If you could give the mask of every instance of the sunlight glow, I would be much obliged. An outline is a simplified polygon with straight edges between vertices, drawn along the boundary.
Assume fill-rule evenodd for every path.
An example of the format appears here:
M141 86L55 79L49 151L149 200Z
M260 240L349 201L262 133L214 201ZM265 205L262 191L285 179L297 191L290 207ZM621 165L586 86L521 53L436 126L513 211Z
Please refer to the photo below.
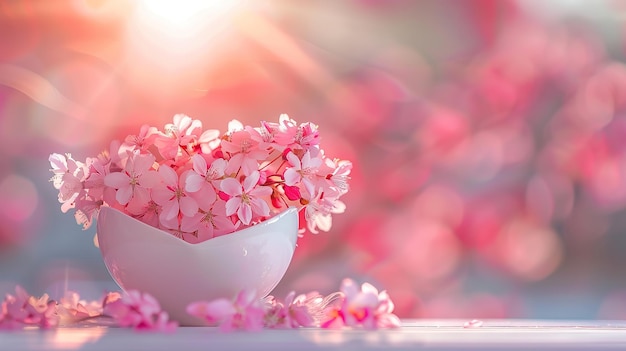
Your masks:
M206 9L206 7L211 5L211 2L199 1L188 1L183 4L176 2L165 0L154 0L150 1L145 1L141 2L145 10L159 17L168 22L180 24L184 23L198 13Z
M44 339L46 345L55 349L77 350L89 344L95 343L107 333L108 329L100 327L98 328L90 328L80 329L76 328L70 329L60 328L53 333L45 334Z
M143 19L145 23L167 30L183 30L214 20L218 20L233 8L238 1L200 0L184 0L180 1L168 0L143 0L138 3L137 14Z
M185 95L196 94L207 86L202 82L206 77L214 58L219 57L218 53L226 51L232 41L228 40L230 36L233 18L244 8L245 0L222 1L214 0L141 0L136 3L129 18L125 36L126 46L124 64L128 81L142 90L165 95L175 92Z

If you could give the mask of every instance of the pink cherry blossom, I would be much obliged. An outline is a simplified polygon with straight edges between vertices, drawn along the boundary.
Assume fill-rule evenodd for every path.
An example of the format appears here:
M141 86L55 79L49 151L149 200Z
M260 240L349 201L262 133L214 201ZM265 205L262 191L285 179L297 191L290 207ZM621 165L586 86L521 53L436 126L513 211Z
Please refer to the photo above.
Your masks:
M296 156L294 152L289 152L286 157L289 162L292 166L286 169L284 174L285 184L289 186L293 186L301 182L312 183L312 177L314 177L322 163L321 158L312 158L310 152L306 151L301 159Z
M254 129L250 128L244 130L236 131L231 134L228 139L221 142L221 149L231 155L226 170L226 174L235 174L240 171L245 175L249 175L253 172L259 170L259 161L266 159L269 153L265 150L259 149L259 142L252 137L252 134L259 134Z
M104 313L114 318L118 325L124 327L130 327L142 331L155 331L170 332L176 329L178 323L169 321L167 312L162 311L157 299L146 293L141 293L135 290L130 290L120 299L107 303L104 307Z
M385 290L379 293L377 289L369 283L365 283L359 288L353 280L349 279L343 279L340 290L344 297L342 304L337 308L330 311L328 319L322 323L322 327L333 328L345 326L352 327L362 327L366 329L387 328L400 327L400 321L398 317L393 314L394 305Z
M298 129L298 124L294 120L290 119L287 114L282 114L279 116L279 120L277 128L274 133L274 140L279 144L285 147L289 147L293 145Z
M73 209L76 220L85 229L90 227L102 206L115 208L154 227L166 230L183 239L194 243L233 232L241 225L249 225L265 220L286 206L297 206L302 213L300 226L316 234L318 229L328 231L332 224L332 215L343 212L345 205L338 199L347 192L351 163L328 158L319 146L319 133L316 125L309 123L298 124L286 115L281 115L278 122L261 122L260 127L245 126L237 120L229 121L227 133L221 135L213 129L203 131L201 122L179 113L173 117L172 123L166 124L163 131L148 125L142 126L137 134L127 136L123 142L112 140L108 150L96 157L88 157L85 163L74 160L70 155L52 154L49 159L53 176L51 180L57 191L63 213Z
M209 325L219 325L221 330L226 332L235 329L250 330L255 331L263 327L272 328L294 328L319 326L326 328L361 327L367 329L399 327L400 323L399 319L392 313L394 306L386 292L379 292L371 285L365 282L359 290L351 279L345 279L342 284L341 291L324 296L316 292L298 295L292 291L282 301L271 295L262 300L258 300L253 290L243 290L238 293L234 300L220 298L210 301L200 301L192 303L187 307L187 311L190 315L201 318Z
M73 291L67 291L64 296L60 300L57 306L57 310L62 324L66 324L75 323L79 321L102 315L103 309L102 301L89 301L81 300L79 294Z
M162 209L160 205L153 201L149 201L143 208L137 209L137 213L131 213L134 217L143 222L151 226L158 228L160 223L159 219Z
M327 320L329 315L332 315L333 311L338 310L343 300L343 294L340 292L335 292L328 295L324 296L315 291L313 291L308 293L299 295L295 297L294 304L300 304L306 306L308 313L312 319L313 326L319 326Z
M269 216L269 207L267 203L262 197L271 195L272 191L270 187L257 185L260 175L259 171L254 171L244 179L243 184L233 178L227 178L222 181L221 188L223 192L231 197L226 203L226 215L229 216L236 213L238 217L244 225L249 225L254 217L259 216Z
M4 300L0 306L0 329L12 329L21 328L25 326L37 326L43 328L50 328L58 325L59 317L56 311L56 303L50 299L46 293L38 299L30 295L20 286L16 286L15 295L7 294Z
M275 141L279 144L291 148L308 150L319 144L320 137L319 136L318 127L312 123L304 123L299 125L293 120L289 118L287 114L282 114L279 118L279 125L274 137Z
M162 177L162 183L154 187L152 191L152 197L155 203L163 207L160 216L161 221L165 221L173 219L181 213L186 216L194 216L197 212L199 207L196 200L190 196L185 190L185 184L186 174L184 173L179 177L175 170L166 165L161 165L158 170L158 174Z
M110 173L110 167L111 161L109 157L103 154L102 154L97 157L88 157L86 160L86 165L89 171L88 177L84 180L84 187L88 193L89 196L95 200L103 200L104 194L107 188L104 182L106 175Z
M78 224L83 226L83 230L86 230L91 227L92 223L100 208L103 204L103 200L94 200L88 196L75 200L75 211L74 216L77 223Z
M108 151L103 152L110 160L110 171L120 171L122 170L128 156L128 150L124 149L122 144L119 140L115 139L110 142Z
M168 232L174 236L183 240L190 243L195 243L200 242L198 235L198 230L197 226L187 230L183 228L183 220L189 221L189 218L195 218L182 215L174 217L170 219L160 220L160 228Z
M275 136L279 129L279 125L277 123L273 123L262 121L261 126L253 129L257 132L250 135L255 141L259 142L259 148L265 150L275 149L281 152L283 151L284 147L275 141Z
M63 176L67 174L76 175L76 173L80 171L81 166L80 162L75 161L70 154L63 155L54 153L49 156L49 161L52 168L50 170L54 174L51 180L55 189L60 189L63 185Z
M319 145L320 139L318 128L318 126L312 123L308 122L307 123L303 123L299 126L298 131L295 136L294 141L306 150L309 150L313 147Z
M210 302L194 302L187 307L187 312L191 315L204 319L209 324L218 324L221 331L226 332L239 329L250 331L258 331L263 328L265 311L263 303L257 296L255 291L244 289L231 301L223 298L214 300Z
M347 193L349 189L349 184L348 182L350 178L349 175L352 169L352 162L345 160L336 160L326 159L326 164L330 166L333 170L328 178L337 189L343 194Z
M197 241L200 242L218 236L231 233L237 229L237 225L232 221L230 217L226 215L226 202L222 200L217 200L208 207L200 206L200 209L196 215L192 217L183 217L181 221L181 230L187 232L192 232L197 231Z
M324 231L330 230L332 223L332 213L342 213L345 209L345 204L338 199L339 195L335 189L329 189L325 192L320 188L316 189L313 185L305 183L305 190L302 194L302 201L305 205L303 210L304 214L305 222L309 231L314 234L318 233L317 229Z
M173 123L165 125L165 133L161 133L155 137L154 144L158 149L162 156L167 159L175 159L182 153L182 148L185 148L191 143L200 135L202 128L202 124L200 121L191 119L190 117L183 114L178 114L173 117Z
M148 204L150 200L150 190L162 181L156 171L151 169L156 159L151 155L131 155L128 159L125 167L122 172L113 172L106 175L104 181L106 186L116 189L116 199L119 204L123 205L127 205L132 209L140 208Z
M158 133L158 128L147 125L142 125L138 134L136 135L129 135L125 138L124 142L121 146L121 152L132 151L139 151L143 153L148 151L148 149L152 144L155 137Z
M291 291L282 302L272 296L266 297L267 310L265 316L265 326L272 328L289 328L308 327L314 325L314 320L305 301L306 301L304 295L296 296L294 291Z
M83 225L83 229L88 229L91 225L95 216L96 216L100 207L106 202L112 203L115 197L115 189L107 187L104 183L105 176L109 173L110 158L102 154L94 158L87 158L85 165L88 170L88 174L82 184L84 191L74 199L75 216L77 223Z
M198 138L197 143L200 147L202 153L207 154L211 154L211 152L219 146L221 142L219 138L220 134L218 130L213 129L209 130L205 130Z
M67 291L63 297L59 301L56 307L60 320L59 324L67 326L89 320L102 317L104 316L104 309L107 305L122 298L119 292L111 292L105 293L101 299L90 301L82 300L77 292L71 291Z
M193 164L193 172L190 172L186 179L185 188L186 191L192 193L198 193L196 197L215 199L216 195L215 187L219 185L219 180L224 177L224 172L227 165L227 161L219 158L213 161L209 166L204 157L199 154L195 154L191 159Z
M65 212L74 207L74 203L77 198L84 195L84 187L83 183L89 174L86 166L82 163L74 160L69 153L65 156L58 154L53 154L49 157L49 161L52 167L51 171L54 175L51 180L55 188L59 190L58 199L62 206L62 211Z

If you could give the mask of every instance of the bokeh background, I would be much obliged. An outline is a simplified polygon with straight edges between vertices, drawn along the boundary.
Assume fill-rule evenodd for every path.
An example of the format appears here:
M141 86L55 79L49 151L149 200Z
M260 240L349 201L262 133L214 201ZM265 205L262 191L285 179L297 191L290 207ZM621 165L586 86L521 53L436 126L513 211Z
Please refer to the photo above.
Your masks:
M351 192L345 196L348 212L335 218L332 232L302 237L293 263L276 292L319 290L327 294L337 289L344 276L370 282L389 291L399 316L406 318L626 318L626 26L626 1L397 0L131 1L106 0L22 1L1 0L0 5L0 294L20 284L35 294L58 295L69 288L96 299L104 289L116 289L93 242L95 227L83 232L70 214L63 215L50 180L48 157L51 152L70 152L78 159L93 156L144 123L162 126L177 112L202 120L205 126L223 130L233 117L251 125L287 113L295 120L318 123L327 153L354 161Z

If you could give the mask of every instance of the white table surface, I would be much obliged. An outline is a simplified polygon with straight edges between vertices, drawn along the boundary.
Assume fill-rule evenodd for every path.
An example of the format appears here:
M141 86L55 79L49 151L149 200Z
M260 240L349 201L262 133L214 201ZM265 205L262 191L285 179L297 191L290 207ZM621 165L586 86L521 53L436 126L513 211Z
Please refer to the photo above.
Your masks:
M182 327L172 334L136 332L132 330L105 326L65 327L45 331L34 329L6 332L0 332L0 350L172 350L176 351L199 350L292 350L296 351L315 350L390 350L394 349L459 350L626 350L626 321L484 320L482 327L464 328L465 320L404 320L402 328L391 330L365 331L361 330L325 330L314 328L303 328L295 330L266 330L254 333L246 332L220 333L216 328L202 327Z

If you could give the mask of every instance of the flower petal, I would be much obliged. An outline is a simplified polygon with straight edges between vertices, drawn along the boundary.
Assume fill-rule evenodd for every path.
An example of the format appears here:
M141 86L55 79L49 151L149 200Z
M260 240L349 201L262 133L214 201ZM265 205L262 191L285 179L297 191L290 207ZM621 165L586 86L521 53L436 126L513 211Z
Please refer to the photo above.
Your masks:
M206 211L210 209L210 208L217 199L217 195L213 187L209 183L203 187L197 192L190 195L195 199L199 207L200 208Z
M250 175L246 177L243 183L243 188L246 193L250 192L257 185L260 178L260 174L259 171L255 171L250 174Z
M235 196L243 194L242 193L242 187L241 185L236 179L232 178L226 178L221 182L220 187L223 192L231 196Z
M133 190L131 186L130 185L126 185L126 186L119 188L116 193L116 200L122 205L126 205L130 200L133 194Z
M202 186L205 182L205 178L204 178L196 173L192 173L187 176L185 183L185 191L190 192L196 192L200 190Z
M230 216L236 213L241 204L241 199L237 197L233 197L226 202L226 216Z
M192 155L193 170L200 175L205 174L208 168L208 166L206 160L201 155L197 154L193 156Z
M287 159L291 165L297 169L301 169L302 168L302 164L299 158L293 152L289 152L286 156ZM306 156L308 153L308 152L304 155Z
M113 172L109 174L107 174L104 178L104 182L106 186L118 189L122 187L127 186L130 184L130 178L126 173L118 172Z
M237 214L239 218L244 225L249 225L252 219L252 210L250 205L243 203L238 207Z
M192 197L186 196L185 197L181 197L179 200L180 206L180 210L185 216L189 216L189 217L193 216L197 213L199 208L197 203Z
M178 176L174 170L170 167L166 165L161 165L158 170L158 172L161 176L163 180L164 183L171 186L177 186L178 184Z
M151 196L154 201L158 204L162 206L171 201L174 199L174 193L163 184L159 186L158 186L153 189L152 188Z
M133 169L135 173L140 173L147 172L153 165L155 161L155 160L154 156L150 155L138 155L134 157L134 164Z
M200 143L208 143L215 140L219 138L220 134L221 133L217 130L213 129L208 129L210 130L205 130L200 136L198 139L199 144Z
M301 176L299 172L298 174L296 167L290 167L285 170L284 175L285 184L289 186L294 186L301 180Z
M255 198L250 201L251 206L254 213L265 217L270 215L269 214L270 210L268 205L267 202L261 199Z
M149 171L142 174L142 175L138 177L138 182L141 186L142 187L147 188L149 189L154 187L161 183L162 179L160 175L160 174L155 171Z
M362 284L361 289L363 293L365 293L372 294L378 296L379 292L378 291L372 284L366 282Z
M175 218L179 213L180 208L179 205L178 201L171 201L166 203L163 207L161 215L160 215L162 219L166 221Z
M272 194L272 188L271 188L267 186L258 186L250 191L248 195L252 195L254 197L261 197L268 196Z

